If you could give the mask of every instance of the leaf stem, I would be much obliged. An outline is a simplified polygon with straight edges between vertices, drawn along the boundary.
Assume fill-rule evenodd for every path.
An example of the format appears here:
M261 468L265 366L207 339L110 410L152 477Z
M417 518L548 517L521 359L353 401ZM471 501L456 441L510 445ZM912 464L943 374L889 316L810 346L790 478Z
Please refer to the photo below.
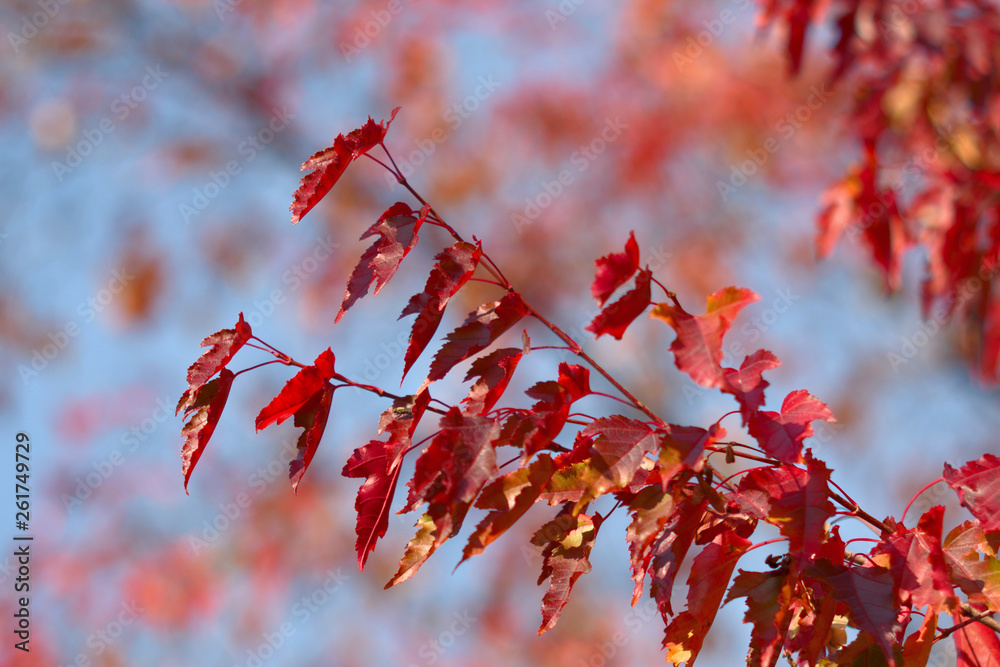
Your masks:
M915 493L914 495L906 506L899 520L901 525L908 511L912 505L921 494L932 486L940 482L945 481L943 476L927 484Z

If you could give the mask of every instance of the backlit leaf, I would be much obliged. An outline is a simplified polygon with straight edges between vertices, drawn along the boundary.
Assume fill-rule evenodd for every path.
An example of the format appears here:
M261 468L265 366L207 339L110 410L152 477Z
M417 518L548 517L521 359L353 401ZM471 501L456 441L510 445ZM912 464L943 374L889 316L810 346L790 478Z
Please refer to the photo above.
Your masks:
M200 386L185 404L184 418L191 416L180 432L186 438L181 452L185 491L190 477L213 433L225 406L235 374L223 367L219 377Z
M396 107L392 112L389 120L377 123L370 117L364 126L345 135L337 135L333 145L314 154L301 167L302 171L313 170L302 179L290 206L292 224L296 224L326 195L339 179L351 162L383 142L387 130L400 108Z

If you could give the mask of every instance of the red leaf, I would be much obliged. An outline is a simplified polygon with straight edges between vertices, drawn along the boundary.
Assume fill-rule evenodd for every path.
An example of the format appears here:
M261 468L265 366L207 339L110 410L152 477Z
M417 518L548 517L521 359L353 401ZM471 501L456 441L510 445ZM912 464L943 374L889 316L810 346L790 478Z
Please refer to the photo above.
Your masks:
M977 622L973 622L965 625L953 634L957 657L956 667L1000 667L1000 641L996 632ZM953 619L956 624L964 622L968 620L956 614Z
M918 631L906 639L902 650L903 664L907 667L926 667L932 650L937 627L938 613L927 613Z
M184 418L191 417L182 429L182 434L186 439L181 451L185 490L187 494L187 486L190 476L198 462L214 431L225 406L235 374L223 367L219 377L198 387L184 406Z
M399 318L412 314L418 314L414 322L404 360L403 379L436 332L448 302L474 274L481 255L481 247L478 242L475 246L465 242L460 242L436 255L437 262L432 269L425 286L424 291L411 297Z
M705 447L710 445L726 436L726 431L715 423L707 430L699 427L681 426L670 424L666 433L662 439L659 454L659 467L662 489L666 490L669 483L684 467L696 471L701 469L701 457Z
M531 539L532 544L543 547L543 565L538 585L550 578L549 587L542 600L542 622L537 634L542 634L555 626L578 578L592 569L589 558L601 521L599 514L593 517L581 513L574 516L565 508L560 514L540 528Z
M351 478L366 478L358 491L355 506L358 515L356 528L359 569L363 570L364 566L378 539L385 535L388 525L388 518L399 475L400 465L404 454L411 444L411 438L430 400L430 392L424 391L415 396L402 397L395 400L392 407L384 412L380 422L379 433L390 432L388 441L373 440L354 451L343 468L342 475Z
M316 395L323 391L328 386L328 380L334 376L334 366L335 358L331 349L328 348L318 356L313 365L303 368L285 384L280 393L266 406L261 410L256 419L256 430L259 431L276 422L280 424L294 414Z
M630 558L634 588L632 599L633 607L639 600L643 591L645 575L653 556L653 545L676 510L676 504L671 496L655 486L648 486L641 490L629 505L632 515L632 520L627 529L627 540L629 544Z
M398 106L392 112L389 120L375 123L371 116L363 127L349 133L346 137L342 134L337 136L332 146L314 154L301 167L302 171L315 170L304 177L294 195L293 201L289 208L292 213L291 222L296 225L329 191L339 179L351 162L377 145L382 143L389 126L399 110Z
M893 576L885 568L869 566L834 564L827 560L822 560L808 570L808 575L819 580L835 599L847 605L850 610L853 623L863 632L871 636L881 649L890 667L895 667L894 647L900 643L903 628L898 618L899 611L895 602Z
M212 347L205 352L189 368L187 374L188 388L182 395L174 414L179 414L183 409L186 413L195 401L195 394L208 380L225 367L233 357L252 336L251 326L244 321L242 311L234 329L224 329L205 338L201 343L201 347Z
M542 454L527 467L516 470L495 480L485 487L476 502L478 508L491 510L487 516L479 523L463 551L463 556L459 565L472 556L481 553L490 544L505 532L532 507L555 470L555 464L549 456Z
M595 278L591 287L592 294L600 306L603 306L612 293L631 278L639 268L639 249L634 237L634 232L630 232L630 236L626 244L624 253L612 253L596 260Z
M489 412L503 394L523 354L523 350L515 348L501 348L475 360L465 378L466 382L476 376L480 377L472 387L468 396L462 401L466 404L465 412L474 415L481 415Z
M659 442L656 432L644 423L619 415L613 415L609 417L597 419L581 432L582 437L596 436L592 449L593 468L601 474L577 502L574 510L578 511L586 503L612 490L627 487L639 468L645 454L659 450Z
M454 406L440 421L441 430L417 461L413 477L408 483L410 489L406 510L411 511L426 501L430 506L428 511L435 525L435 548L458 531L471 504L482 488L499 474L496 463L496 454L493 443L499 435L499 423L497 419L463 414Z
M723 338L733 320L744 307L761 299L758 295L746 288L727 287L709 296L705 315L693 316L678 305L667 303L658 304L651 313L652 317L663 320L673 327L678 335L669 348L675 357L675 363L678 369L688 374L697 384L708 387L724 387L725 381L721 366Z
M746 664L763 667L774 667L780 658L783 645L794 613L790 607L795 581L789 581L788 570L781 569L771 572L750 572L741 570L734 580L726 599L726 603L741 597L747 597L747 610L743 622L752 624L750 651Z
M598 337L605 334L611 334L615 339L620 340L628 327L637 317L643 313L650 304L651 294L650 288L652 273L647 270L642 270L637 277L635 288L624 295L617 301L600 312L585 329L593 333Z
M1000 610L1000 561L997 557L997 545L989 539L975 519L964 523L953 529L944 540L942 547L949 570L951 582L959 586L972 602L981 602L987 604L992 610ZM997 534L992 532L989 537L995 541Z
M724 383L720 391L732 394L740 404L740 411L744 426L748 424L751 414L758 410L764 403L764 392L770 383L762 378L762 373L780 366L780 362L771 352L761 349L746 357L738 370L731 368L723 369Z
M940 610L952 601L956 601L946 565L941 543L944 508L939 505L928 510L919 521L917 529L911 531L901 526L875 549L875 553L886 553L890 555L890 568L897 583L901 602L908 606L919 608L929 604L932 610Z
M448 335L446 343L436 355L431 365L427 381L435 381L443 378L452 367L489 346L527 314L526 306L517 292L509 292L499 301L483 305L475 312L470 314L463 325Z
M592 393L589 383L590 370L582 366L561 362L559 366L559 377L558 382L566 391L568 395L568 401L572 403Z
M361 240L378 234L379 238L365 251L349 278L340 309L335 319L335 324L356 301L366 295L373 281L376 283L374 292L376 296L394 274L403 259L417 243L419 229L429 211L426 206L418 213L402 202L395 204L384 212L377 222L361 236Z
M944 477L951 488L955 490L961 502L981 523L983 530L988 532L1000 530L1000 458L989 453L978 459L967 463L961 468L956 470L946 463L944 467Z
M526 462L534 454L550 446L555 438L560 434L569 416L569 405L563 398L563 394L558 394L556 402L540 401L529 411L514 413L505 421L498 444L515 447L522 449L522 462Z
M753 543L731 531L720 534L694 559L688 581L688 606L686 610L674 618L666 628L663 645L667 652L667 660L677 664L683 660L688 667L693 667L704 640L713 623L719 607L724 597L728 583L738 560Z
M796 560L796 567L804 567L813 561L816 553L820 550L826 533L825 521L835 513L835 508L829 498L829 470L820 462L807 455L807 470L788 465L755 468L749 471L740 482L737 493L731 497L746 513L776 525L783 536L789 538L789 552Z
M322 438L329 416L334 391L334 387L327 384L301 407L294 415L293 424L304 429L297 442L297 457L290 462L289 475L293 490L297 492L298 485L311 462Z
M752 414L749 421L749 431L769 456L785 463L802 463L802 444L804 439L810 437L814 434L810 421L819 420L830 422L836 421L833 415L826 405L804 390L797 390L788 394L783 402L780 414L768 411L758 411Z
M677 505L676 509L653 544L651 550L651 565L649 570L651 581L650 595L656 600L658 609L663 616L673 614L671 602L674 581L692 544L702 520L707 502L684 498Z

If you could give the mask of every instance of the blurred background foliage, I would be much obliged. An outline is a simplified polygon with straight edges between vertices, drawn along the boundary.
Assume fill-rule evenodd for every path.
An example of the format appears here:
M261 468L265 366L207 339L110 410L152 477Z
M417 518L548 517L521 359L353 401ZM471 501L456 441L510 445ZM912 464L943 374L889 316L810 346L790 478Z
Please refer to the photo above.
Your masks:
M252 418L289 376L273 366L243 377L185 497L180 472L180 420L172 414L200 340L245 315L258 336L302 361L332 345L341 372L395 390L410 322L395 320L408 296L422 288L430 258L448 241L429 232L390 286L332 326L347 276L365 246L357 238L393 201L410 199L375 163L359 162L302 224L290 226L288 208L302 161L338 135L402 106L386 142L416 188L457 228L479 238L513 283L668 421L705 427L733 408L731 400L702 390L677 373L666 350L673 334L655 322L633 326L622 342L595 341L582 330L597 311L589 293L594 258L620 249L634 228L644 263L696 313L707 294L730 283L750 287L764 298L737 321L728 342L772 350L782 361L767 395L772 410L791 389L805 388L829 404L840 421L811 441L838 481L875 516L899 515L912 494L942 469L994 450L999 415L995 391L969 374L970 346L960 326L927 332L918 308L920 258L907 258L899 291L890 296L859 244L843 240L831 258L818 262L813 240L821 193L861 154L844 127L855 93L849 82L827 88L834 32L814 25L801 72L789 78L782 25L759 29L758 6L742 0L684 4L665 0L527 2L400 0L324 3L246 0L11 0L0 7L0 133L5 151L0 180L0 353L5 369L0 398L6 440L22 429L32 437L32 652L28 660L0 648L9 664L70 665L659 665L663 623L630 600L624 515L602 530L591 574L579 583L557 629L537 639L540 560L526 542L548 514L536 507L516 531L452 574L462 540L451 540L410 582L383 593L416 517L396 516L363 575L355 568L353 499L358 483L338 474L351 450L372 438L385 403L372 396L337 394L323 446L295 496L286 480L291 423L255 435ZM701 660L709 664L739 664L747 644L738 604L725 607ZM507 396L554 375L559 356L523 365ZM769 141L778 147L731 193L718 187ZM465 290L438 335L477 306L486 291ZM14 558L0 555L1 608L9 619ZM888 360L921 330L926 341L899 365ZM910 512L953 501L934 489ZM461 398L457 371L434 395ZM426 355L398 392L417 388ZM619 409L590 397L590 414Z

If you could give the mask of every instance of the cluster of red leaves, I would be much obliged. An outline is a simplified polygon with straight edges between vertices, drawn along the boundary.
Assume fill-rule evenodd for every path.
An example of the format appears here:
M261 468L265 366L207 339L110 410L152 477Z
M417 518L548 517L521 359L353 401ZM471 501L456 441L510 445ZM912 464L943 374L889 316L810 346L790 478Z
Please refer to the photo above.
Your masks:
M413 537L387 587L407 580L447 540L457 535L472 507L486 512L468 539L461 562L484 551L538 502L560 508L530 539L543 555L539 584L546 583L539 634L554 627L579 577L591 570L590 553L607 516L622 506L632 516L627 531L635 604L648 586L666 625L663 645L670 663L694 665L721 603L746 597L746 622L753 625L749 664L774 666L785 653L802 665L926 665L933 641L951 635L962 666L1000 661L1000 640L978 620L1000 610L1000 458L988 454L957 469L945 465L943 478L974 517L942 537L943 507L930 508L911 529L895 518L876 519L833 489L831 470L804 445L814 422L835 419L825 404L802 389L786 395L779 412L764 410L765 372L780 364L771 352L757 349L736 368L724 366L723 339L740 311L760 298L747 288L726 287L709 296L705 314L691 315L666 288L667 302L651 302L652 271L640 268L639 247L631 235L623 252L599 258L591 292L603 308L588 330L620 339L632 322L652 305L650 317L667 323L677 335L670 347L677 368L699 385L733 395L753 445L728 441L720 420L706 428L666 423L635 399L577 346L567 347L622 392L636 412L595 418L570 409L593 394L589 367L560 362L557 377L528 388L531 408L497 407L522 357L533 352L525 331L522 347L487 350L507 331L530 316L568 344L572 340L527 304L480 247L466 242L411 190L424 207L417 213L401 202L392 206L363 237L381 235L352 272L339 317L376 282L376 291L387 283L417 239L417 228L425 222L448 231L458 242L438 254L423 291L411 297L401 316L416 314L402 372L407 373L432 339L450 299L480 270L505 294L481 306L446 336L418 393L400 398L336 374L331 349L306 367L265 344L278 361L301 368L256 419L258 430L291 417L304 429L289 475L295 487L317 451L336 387L355 386L395 399L379 420L378 434L387 434L352 451L342 475L363 480L357 495L356 551L361 569L386 529L404 457L423 443L401 512L422 511ZM185 484L214 430L235 375L226 365L253 336L242 315L235 328L216 332L202 343L211 347L188 371L189 387L177 407L189 416L183 453ZM328 156L325 175L305 177L292 205L294 221L312 207L354 158L382 142L388 124L369 123L317 155ZM736 570L742 556L756 546L751 539L761 522L776 526L788 548L769 557L767 572ZM830 520L839 512L861 518L880 533L868 554L851 553ZM431 397L429 386L466 360L472 360L465 381L475 380L458 406ZM708 460L713 453L755 462L736 482L719 477ZM677 576L695 545L701 549L691 559L686 610L677 612L670 603ZM414 444L415 431L431 411L441 416L430 435ZM955 619L955 626L936 635L941 613ZM607 300L635 277L635 285L611 306ZM914 613L924 616L916 632L907 633ZM851 642L842 631L845 624L858 632ZM504 446L513 457L497 457ZM571 437L571 447L556 442Z
M961 316L979 340L978 374L986 383L1000 381L1000 299L993 287L1000 259L1000 217L995 200L1000 177L1000 52L994 47L1000 38L1000 7L993 3L970 0L912 2L899 0L848 0L836 4L834 22L840 37L829 52L835 63L830 82L849 87L855 101L847 129L861 147L862 159L826 193L818 224L817 248L821 257L829 254L840 237L863 241L891 291L900 287L902 260L908 250L918 248L926 259L921 302L924 318ZM821 4L806 0L768 0L765 20L783 20L788 26L788 52L793 72L798 70L810 21Z

